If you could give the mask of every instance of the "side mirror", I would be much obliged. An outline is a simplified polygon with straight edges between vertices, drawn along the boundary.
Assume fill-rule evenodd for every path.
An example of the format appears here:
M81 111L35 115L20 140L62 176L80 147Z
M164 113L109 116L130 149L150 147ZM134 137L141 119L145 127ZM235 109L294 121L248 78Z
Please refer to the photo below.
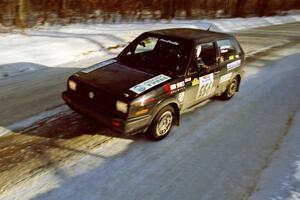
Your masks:
M206 66L205 64L201 58L199 56L197 59L197 64L198 70L207 70L208 68L207 64Z
M203 58L197 57L197 66L200 67L204 65L204 63L202 59Z

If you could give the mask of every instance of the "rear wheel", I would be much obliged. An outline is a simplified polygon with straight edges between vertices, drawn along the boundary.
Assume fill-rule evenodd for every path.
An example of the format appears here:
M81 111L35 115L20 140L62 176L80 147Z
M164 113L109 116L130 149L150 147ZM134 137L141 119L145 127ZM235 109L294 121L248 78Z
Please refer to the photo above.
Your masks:
M167 106L160 110L159 112L154 119L149 129L148 136L153 140L160 140L167 136L171 130L174 120L175 115L174 114L174 110L172 106Z
M232 98L235 94L238 88L238 79L235 77L229 84L227 87L226 91L224 92L222 96L224 98L222 99L228 100Z

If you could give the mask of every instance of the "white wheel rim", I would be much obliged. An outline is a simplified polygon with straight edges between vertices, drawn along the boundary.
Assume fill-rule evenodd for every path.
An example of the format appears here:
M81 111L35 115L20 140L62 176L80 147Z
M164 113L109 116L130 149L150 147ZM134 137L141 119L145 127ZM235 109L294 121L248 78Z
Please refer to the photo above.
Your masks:
M169 111L167 111L161 115L159 119L156 127L156 131L158 136L162 136L166 134L167 134L170 129L172 125L172 123L173 117L171 112Z

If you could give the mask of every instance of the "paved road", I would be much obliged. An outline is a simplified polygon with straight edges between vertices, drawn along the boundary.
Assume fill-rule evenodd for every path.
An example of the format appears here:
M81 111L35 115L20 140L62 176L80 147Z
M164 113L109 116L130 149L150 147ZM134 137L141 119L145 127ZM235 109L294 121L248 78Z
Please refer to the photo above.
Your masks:
M280 144L287 131L295 113L300 107L300 91L297 86L300 78L299 64L300 46L297 36L287 32L287 36L274 36L276 40L292 40L299 43L285 45L260 54L253 59L249 59L246 70L247 75L240 92L235 98L228 102L213 100L183 116L181 126L173 130L171 136L160 142L153 143L140 136L129 138L121 138L108 130L70 111L54 118L44 120L34 126L10 135L0 138L0 189L3 199L11 199L15 197L42 199L97 199L165 199L247 199L254 189L262 171L267 166L274 151ZM277 27L281 29L299 31L296 24ZM250 33L243 32L243 37L259 37L263 40L262 34ZM53 84L51 88L62 87L57 79L57 85ZM43 96L43 86L41 90L38 94ZM266 30L268 35L273 30Z
M291 127L280 148L276 151L272 157L272 160L269 166L264 170L254 191L249 200L265 199L280 200L300 200L300 154L299 150L300 144L300 109L291 122Z

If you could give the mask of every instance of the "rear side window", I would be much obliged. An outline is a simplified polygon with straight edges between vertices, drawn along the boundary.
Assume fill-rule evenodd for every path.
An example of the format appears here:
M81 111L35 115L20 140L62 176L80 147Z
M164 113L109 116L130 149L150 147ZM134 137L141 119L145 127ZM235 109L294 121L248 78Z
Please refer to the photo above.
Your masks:
M233 60L240 57L241 55L241 50L239 46L235 40L231 39L223 39L225 40L221 40L217 41L217 43L219 50L220 54L221 62L231 60Z

